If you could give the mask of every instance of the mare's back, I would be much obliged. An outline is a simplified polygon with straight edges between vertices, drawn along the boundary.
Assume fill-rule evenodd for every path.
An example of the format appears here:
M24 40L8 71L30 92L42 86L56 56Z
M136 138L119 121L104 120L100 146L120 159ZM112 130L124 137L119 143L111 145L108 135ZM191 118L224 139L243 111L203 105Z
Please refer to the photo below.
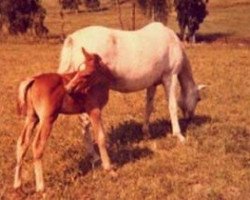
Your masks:
M125 74L129 71L133 72L134 68L140 68L155 64L154 59L158 62L165 56L168 51L168 49L171 45L180 43L179 39L173 31L160 23L152 23L136 31L126 31L97 26L92 26L76 31L68 37L73 38L72 45L73 50L71 64L75 71L80 66L82 70L85 66L81 64L84 59L81 50L82 46L90 52L97 53L101 57L103 61L110 69L112 71L119 76Z

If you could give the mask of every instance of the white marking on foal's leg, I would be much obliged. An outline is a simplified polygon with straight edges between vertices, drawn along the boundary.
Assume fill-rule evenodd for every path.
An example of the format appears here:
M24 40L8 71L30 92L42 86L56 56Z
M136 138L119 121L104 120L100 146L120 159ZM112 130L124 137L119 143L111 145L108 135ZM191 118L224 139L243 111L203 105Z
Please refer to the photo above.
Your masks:
M16 152L17 162L15 170L14 183L14 188L16 189L20 187L21 187L21 178L22 162L23 158L25 155L29 146L30 142L30 136L33 129L36 123L36 121L31 119L27 117L26 120L25 125L20 136L19 137L17 143Z
M173 131L173 135L178 137L178 139L182 142L186 141L185 140L185 138L181 133L181 131L178 119L177 107L176 90L177 85L178 81L177 74L173 74L171 77L167 77L163 78L163 82L166 93L168 92L169 98L169 109L171 121Z
M44 190L44 183L43 174L42 163L41 159L38 159L34 161L34 170L35 174L36 186L36 191L39 192L43 192Z
M154 98L156 90L156 86L152 86L148 88L147 87L146 96L146 103L144 119L144 123L142 129L143 134L148 137L150 136L149 129L149 124L150 116L153 111L153 106Z
M32 146L34 161L34 168L36 183L36 191L39 192L43 192L44 190L44 181L43 177L42 160L43 153L45 146L47 140L50 134L52 127L53 121L56 119L51 119L47 120L40 120L38 129L33 141Z

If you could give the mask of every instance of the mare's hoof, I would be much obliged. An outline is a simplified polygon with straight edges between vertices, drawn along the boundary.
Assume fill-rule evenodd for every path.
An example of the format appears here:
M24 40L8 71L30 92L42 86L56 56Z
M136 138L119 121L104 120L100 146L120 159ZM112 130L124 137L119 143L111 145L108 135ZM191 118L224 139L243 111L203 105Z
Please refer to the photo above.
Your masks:
M117 174L116 169L113 165L111 168L106 170L109 174L109 176L110 174L112 178L114 178L118 177L118 172Z
M109 175L110 174L112 178L117 178L118 177L118 173L114 170L113 169L109 171Z
M143 139L148 140L151 138L150 132L148 127L144 126L142 127Z
M174 134L174 136L176 136L181 143L184 144L186 141L186 139L183 135L179 134Z

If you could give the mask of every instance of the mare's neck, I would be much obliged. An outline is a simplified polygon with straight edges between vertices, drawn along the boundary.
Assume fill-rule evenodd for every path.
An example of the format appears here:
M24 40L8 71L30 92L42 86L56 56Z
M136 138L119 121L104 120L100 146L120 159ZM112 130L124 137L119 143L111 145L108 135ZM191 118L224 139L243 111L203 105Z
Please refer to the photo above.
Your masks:
M181 90L182 95L187 96L191 94L192 92L196 87L196 85L194 81L190 64L188 59L185 54L183 62L183 64L182 68L178 76L179 82L180 82Z

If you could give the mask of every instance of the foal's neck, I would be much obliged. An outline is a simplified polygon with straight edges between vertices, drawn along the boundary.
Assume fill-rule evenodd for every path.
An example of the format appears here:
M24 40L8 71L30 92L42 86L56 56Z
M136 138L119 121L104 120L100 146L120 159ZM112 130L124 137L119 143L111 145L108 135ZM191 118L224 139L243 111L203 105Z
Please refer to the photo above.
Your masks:
M68 83L73 79L77 72L71 72L69 73L61 74L63 81L64 85Z

